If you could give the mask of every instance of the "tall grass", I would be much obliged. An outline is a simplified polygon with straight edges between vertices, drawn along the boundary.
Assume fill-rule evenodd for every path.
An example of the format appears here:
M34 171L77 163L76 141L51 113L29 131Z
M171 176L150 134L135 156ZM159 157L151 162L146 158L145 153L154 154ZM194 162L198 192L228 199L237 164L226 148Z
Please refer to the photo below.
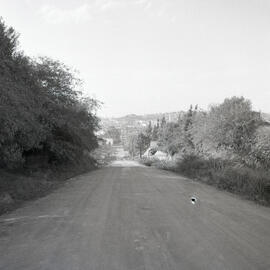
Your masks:
M44 196L56 188L62 185L64 181L70 178L97 168L97 163L93 158L89 157L88 158L84 157L81 161L80 159L77 164L72 163L45 167L43 168L25 168L13 170L0 169L0 215L8 211L12 210L21 205L24 201L31 200ZM3 199L6 195L11 200L7 203Z
M252 168L242 165L240 166L238 162L228 160L216 159L205 159L196 155L187 155L176 161L151 161L149 166L154 166L161 169L173 171L191 178L217 187L217 188L238 194L248 199L253 200L266 205L270 205L270 170ZM147 164L146 159L143 164Z
M235 193L240 194L247 198L269 204L270 202L270 172L263 169L256 169L245 166L241 166L233 161L225 161L221 159L204 159L194 155L188 155L179 160L174 168L176 172L192 177L205 182L209 184L214 185L220 189L226 190Z

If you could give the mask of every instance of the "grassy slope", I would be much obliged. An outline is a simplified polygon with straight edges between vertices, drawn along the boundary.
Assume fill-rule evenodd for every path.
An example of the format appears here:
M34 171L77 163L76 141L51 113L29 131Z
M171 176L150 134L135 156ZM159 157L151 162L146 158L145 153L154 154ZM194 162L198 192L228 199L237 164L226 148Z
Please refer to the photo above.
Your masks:
M94 164L88 164L88 166L66 166L61 166L48 168L44 169L29 170L14 171L0 170L0 214L7 212L16 208L22 204L23 202L44 196L53 190L57 188L63 184L65 180L85 172L92 170L96 168Z
M176 161L163 161L146 159L141 161L144 165L150 166L154 166L160 169L169 170L175 172L216 187L239 195L247 199L255 201L261 204L270 206L270 172L262 169L254 169L246 167L241 167L229 162L216 159L206 160L193 156L188 156L182 160Z

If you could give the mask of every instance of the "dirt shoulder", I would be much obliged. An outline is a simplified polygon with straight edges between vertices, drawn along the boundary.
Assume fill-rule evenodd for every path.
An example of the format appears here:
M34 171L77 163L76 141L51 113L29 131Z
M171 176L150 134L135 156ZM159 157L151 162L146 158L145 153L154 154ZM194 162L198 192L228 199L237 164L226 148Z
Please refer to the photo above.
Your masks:
M37 198L42 197L48 194L52 191L63 185L64 182L68 179L86 172L96 169L97 168L93 166L85 167L65 165L65 166L52 167L44 169L26 170L12 171L4 170L0 170L0 215L13 210L17 208L22 205L26 201L33 200Z

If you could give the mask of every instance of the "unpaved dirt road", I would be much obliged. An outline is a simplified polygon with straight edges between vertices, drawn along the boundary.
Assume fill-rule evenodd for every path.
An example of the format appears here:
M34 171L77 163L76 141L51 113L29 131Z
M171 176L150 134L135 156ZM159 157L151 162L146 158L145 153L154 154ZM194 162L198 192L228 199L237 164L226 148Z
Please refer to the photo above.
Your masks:
M13 270L37 270L41 269L56 270L116 270L203 269L237 269L270 269L270 209L237 198L233 195L219 191L212 187L191 181L169 172L138 166L134 162L116 163L111 166L75 178L67 182L64 187L43 198L26 204L21 208L9 214L0 217L0 269ZM199 199L195 205L190 202L191 195Z

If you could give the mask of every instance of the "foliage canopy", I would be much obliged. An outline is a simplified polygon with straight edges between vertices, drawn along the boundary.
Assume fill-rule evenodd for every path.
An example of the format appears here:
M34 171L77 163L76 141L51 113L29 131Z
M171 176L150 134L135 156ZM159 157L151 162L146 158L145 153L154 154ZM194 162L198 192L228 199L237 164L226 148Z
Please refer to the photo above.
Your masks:
M58 163L69 162L76 162L87 152L91 151L97 147L97 140L95 133L99 126L99 121L94 112L100 104L95 99L83 98L77 89L81 82L69 68L58 61L45 57L35 60L31 59L18 50L17 46L18 42L18 36L13 28L7 27L1 19L0 24L0 163L1 167L15 167L23 165L28 157L34 155L41 155L48 158L48 162L54 162Z

